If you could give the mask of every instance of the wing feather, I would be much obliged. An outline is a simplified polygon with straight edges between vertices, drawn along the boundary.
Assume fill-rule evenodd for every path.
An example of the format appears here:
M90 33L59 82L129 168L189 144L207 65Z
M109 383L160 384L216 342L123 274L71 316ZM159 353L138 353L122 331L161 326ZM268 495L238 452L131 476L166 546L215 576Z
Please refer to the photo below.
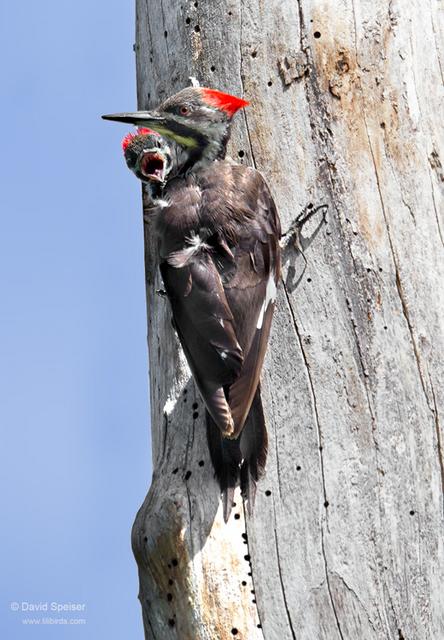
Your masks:
M208 251L202 251L188 260L183 267L176 267L166 261L161 264L161 273L172 308L175 326L189 364L205 403L214 420L223 432L231 434L233 427L231 413L222 388L233 383L239 375L243 360L243 354L235 333L232 314L228 305L220 276Z

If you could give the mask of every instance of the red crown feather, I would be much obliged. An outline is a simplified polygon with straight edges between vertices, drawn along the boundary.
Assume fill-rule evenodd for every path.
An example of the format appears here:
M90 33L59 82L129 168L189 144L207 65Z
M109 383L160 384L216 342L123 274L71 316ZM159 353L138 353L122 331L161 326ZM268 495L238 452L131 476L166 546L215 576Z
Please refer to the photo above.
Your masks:
M158 133L150 129L146 128L139 128L136 133L128 133L124 138L122 141L122 148L124 152L125 152L127 148L137 136L142 135L147 135L151 134L155 135L159 135Z
M200 89L203 100L208 104L224 111L231 117L241 108L248 106L250 103L244 99L228 94L222 92L218 90L207 88L202 88Z

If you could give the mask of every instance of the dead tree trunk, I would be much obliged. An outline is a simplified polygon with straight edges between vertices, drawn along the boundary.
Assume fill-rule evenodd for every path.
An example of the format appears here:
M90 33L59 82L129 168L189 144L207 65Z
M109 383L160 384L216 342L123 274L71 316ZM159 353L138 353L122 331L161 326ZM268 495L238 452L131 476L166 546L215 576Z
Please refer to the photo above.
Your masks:
M236 122L230 155L263 171L275 196L285 231L298 212L309 203L329 203L329 220L307 253L308 267L297 289L293 287L305 264L299 254L290 254L284 272L263 379L263 394L270 436L267 476L259 486L254 518L246 518L240 497L228 524L224 525L206 444L203 407L171 326L169 303L154 292L161 287L149 224L145 226L154 475L152 485L134 523L133 546L140 573L140 595L146 639L221 640L232 638L278 640L436 640L444 638L443 503L444 330L443 95L444 36L441 3L392 0L325 2L318 0L137 1L137 67L139 108L147 108L188 84L188 76L196 76L202 84L246 96L253 104Z

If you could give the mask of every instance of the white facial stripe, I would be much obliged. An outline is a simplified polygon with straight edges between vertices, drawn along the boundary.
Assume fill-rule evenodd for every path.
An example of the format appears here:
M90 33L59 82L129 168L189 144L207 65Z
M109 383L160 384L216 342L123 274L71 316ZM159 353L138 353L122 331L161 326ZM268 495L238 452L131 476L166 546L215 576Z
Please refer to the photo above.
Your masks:
M275 281L275 275L274 271L271 271L267 283L265 298L262 306L260 311L257 323L257 329L261 329L262 327L264 315L270 303L276 301L276 295L277 291Z

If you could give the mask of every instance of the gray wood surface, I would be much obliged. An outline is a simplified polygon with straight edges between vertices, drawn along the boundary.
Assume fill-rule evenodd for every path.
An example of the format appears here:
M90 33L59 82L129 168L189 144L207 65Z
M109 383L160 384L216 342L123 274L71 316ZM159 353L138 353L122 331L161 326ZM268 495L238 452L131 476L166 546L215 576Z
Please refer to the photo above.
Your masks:
M136 52L139 108L148 108L188 84L188 76L196 76L202 84L245 96L253 103L235 122L230 155L263 171L275 197L285 229L306 204L329 203L328 221L307 251L308 267L296 288L305 263L296 251L288 252L263 378L263 391L270 438L267 474L259 485L254 517L246 518L240 497L228 524L224 525L206 445L202 404L171 326L168 302L153 292L161 287L149 223L145 225L151 404L154 475L152 485L133 527L133 546L140 573L140 594L146 639L221 640L235 637L250 640L444 640L443 481L444 206L443 83L444 47L443 2L404 0L205 0L137 0Z

